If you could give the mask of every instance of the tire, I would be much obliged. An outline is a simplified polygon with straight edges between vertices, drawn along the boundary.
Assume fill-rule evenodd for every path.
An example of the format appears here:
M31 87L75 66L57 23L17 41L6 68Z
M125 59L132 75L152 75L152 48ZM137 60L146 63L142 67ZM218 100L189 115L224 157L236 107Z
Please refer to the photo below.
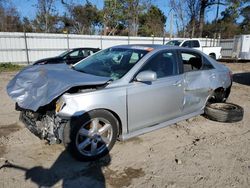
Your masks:
M72 156L78 160L83 161L92 161L100 158L108 154L114 145L117 139L118 131L118 123L117 119L113 115L113 114L107 111L103 110L94 110L76 118L72 118L65 126L63 132L63 141L65 148L69 151Z
M242 120L243 119L244 109L240 106L235 104L229 103L209 103L205 108L205 115L208 119L220 122L237 122Z
M212 53L213 54L209 54L209 56L215 60L216 60L216 55Z
M221 88L221 90L215 90L213 96L207 101L210 103L225 103L228 98L231 91L231 84L229 87L225 89L225 90Z

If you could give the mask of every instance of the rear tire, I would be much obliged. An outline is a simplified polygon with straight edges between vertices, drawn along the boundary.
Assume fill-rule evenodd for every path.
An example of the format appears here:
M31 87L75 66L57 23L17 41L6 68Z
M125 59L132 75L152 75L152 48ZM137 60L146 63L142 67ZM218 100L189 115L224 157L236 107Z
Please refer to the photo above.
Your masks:
M212 104L208 104L205 108L205 115L208 119L220 122L237 122L242 120L243 119L244 109L240 106L235 104L229 103L210 103Z
M216 60L216 55L213 53L208 55L215 60Z
M72 156L78 160L83 161L92 161L100 158L108 154L112 148L116 141L118 133L118 123L117 119L113 115L113 114L105 110L94 110L87 113L82 116L76 118L72 118L65 126L63 132L63 142L66 149L70 152Z
M231 84L229 87L224 90L223 88L219 88L215 90L213 95L212 96L208 101L210 103L222 103L226 102L227 98L228 98L231 91Z

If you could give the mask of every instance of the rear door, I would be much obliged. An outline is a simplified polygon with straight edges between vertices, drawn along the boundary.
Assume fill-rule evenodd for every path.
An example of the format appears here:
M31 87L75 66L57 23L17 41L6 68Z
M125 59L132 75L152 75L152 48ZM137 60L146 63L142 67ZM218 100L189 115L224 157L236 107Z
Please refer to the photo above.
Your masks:
M202 110L206 102L207 98L210 94L212 92L211 87L211 83L213 80L213 75L211 70L215 69L214 68L200 53L191 51L189 50L180 50L179 54L182 62L183 63L184 87L183 113L183 115Z
M128 128L130 132L136 130L146 127L154 125L177 117L181 114L183 97L183 75L179 75L179 67L177 63L177 56L174 50L167 50L169 51L164 51L157 54L146 62L145 64L138 73L143 71L150 70L156 72L157 76L157 80L150 83L137 82L135 81L131 82L127 89L128 121Z

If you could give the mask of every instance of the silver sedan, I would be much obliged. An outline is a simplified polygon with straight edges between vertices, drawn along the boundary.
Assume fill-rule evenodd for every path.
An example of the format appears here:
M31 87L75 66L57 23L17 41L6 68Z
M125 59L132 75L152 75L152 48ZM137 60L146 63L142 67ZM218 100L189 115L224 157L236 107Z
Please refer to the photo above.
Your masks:
M17 110L21 110L21 119L29 129L41 138L47 139L50 143L62 142L78 160L93 160L108 154L117 139L123 140L146 133L203 113L205 105L209 102L218 102L225 101L229 94L232 82L232 75L229 69L201 52L191 49L158 45L120 45L103 50L79 62L72 67L51 65L35 66L28 68L17 75L9 84L7 88L9 94L17 103ZM27 79L33 80L27 83Z

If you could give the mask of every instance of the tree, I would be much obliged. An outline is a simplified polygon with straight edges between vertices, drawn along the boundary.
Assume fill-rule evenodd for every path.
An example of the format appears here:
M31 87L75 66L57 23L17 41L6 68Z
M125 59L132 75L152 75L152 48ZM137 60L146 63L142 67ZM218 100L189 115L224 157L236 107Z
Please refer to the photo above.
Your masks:
M190 36L192 39L195 35L196 28L198 20L199 9L199 5L200 5L198 0L186 0L187 12L188 17L189 15L189 22L187 26L188 33L190 33L191 30L191 34Z
M100 13L97 8L88 1L87 1L85 5L78 5L68 6L69 14L70 12L70 17L71 21L69 21L69 27L70 27L72 32L74 33L81 34L93 34L95 31L95 26L98 26L100 23Z
M221 3L222 4L218 4L218 6L223 4L227 7L226 8L222 13L221 11L221 18L218 19L218 16L216 16L215 20L210 23L206 23L204 26L203 37L208 36L212 37L216 33L220 33L222 38L233 38L234 36L235 35L240 34L249 33L249 19L250 15L248 6L245 4L248 0L237 0L239 1L233 0L220 0L222 1L217 1ZM238 23L239 19L238 19L240 15L243 17L243 21L240 23Z
M180 24L180 30L178 26L178 24L177 26L178 36L180 33L181 37L186 37L186 25L188 20L187 19L187 14L185 10L186 10L186 0L169 0L169 4L171 9L173 10L175 14L176 21L177 25L179 22Z
M164 32L164 27L166 22L166 18L164 14L159 8L155 6L151 6L147 12L143 14L140 15L139 24L139 32L138 30L139 35L144 36L152 36L150 35L159 36L163 36Z
M0 31L5 32L15 32L22 31L22 26L19 13L17 12L16 8L9 4L9 1L5 0L1 0L0 3L0 21L1 19L0 26Z
M139 15L146 11L150 4L151 4L149 0L119 0L122 2L122 6L124 18L125 24L128 30L128 35L131 36L137 36L138 32L139 24Z
M239 17L239 13L240 3L239 1L233 1L221 14L222 18L218 21L219 29L220 34L221 32L221 37L224 38L233 38L234 36L235 35L240 33L240 31L237 22L237 18Z
M247 6L242 9L240 14L243 18L243 20L241 24L240 25L242 33L243 34L249 34L250 28L250 5Z
M217 24L219 11L219 6L222 5L227 5L227 6L231 3L236 4L240 4L241 1L247 1L245 0L201 0L200 3L199 20L199 37L202 37L203 35L204 18L205 14L205 10L210 7L216 5L217 5L216 15L215 20ZM216 28L215 33L216 34L218 32Z
M221 18L210 23L206 23L204 26L204 29L203 36L207 36L212 37L216 33L221 33L221 38L233 38L235 34L240 34L241 31L240 30L239 23L238 25L237 20L239 16L240 2L238 1L233 1L230 3L229 1L229 5L227 2L227 8L222 12L221 13Z
M32 24L28 18L26 17L24 17L22 21L23 29L25 32L33 32L33 28Z
M202 37L203 28L204 22L205 9L209 6L210 2L209 4L209 0L200 0L200 4L199 17L199 32L198 36L201 37Z
M48 33L49 32L57 32L57 26L59 19L58 13L56 13L55 8L55 4L54 6L55 0L37 0L37 13L35 18L33 21L34 30L37 32L44 32Z
M103 26L103 34L106 35L114 35L119 32L120 33L119 29L125 28L124 27L124 15L121 13L123 12L122 5L121 1L113 0L105 0L104 3L104 7L101 14L103 19L102 18Z

